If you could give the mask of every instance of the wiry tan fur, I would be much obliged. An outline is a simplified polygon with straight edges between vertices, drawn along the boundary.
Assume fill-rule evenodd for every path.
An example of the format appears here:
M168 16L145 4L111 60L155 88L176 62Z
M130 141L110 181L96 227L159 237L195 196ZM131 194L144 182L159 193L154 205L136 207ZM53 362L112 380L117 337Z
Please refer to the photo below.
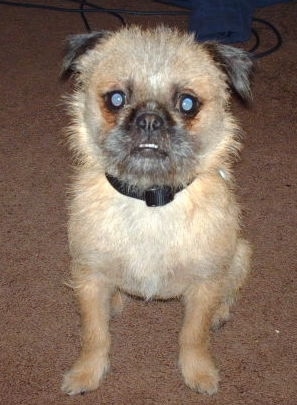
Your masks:
M185 307L184 323L180 336L180 349L179 364L186 384L193 389L210 395L217 391L219 376L208 347L210 326L217 327L229 317L229 308L249 269L250 248L241 236L239 220L240 211L234 197L230 164L239 149L238 128L229 110L229 94L226 74L214 60L207 44L197 44L191 36L161 27L151 31L143 31L134 27L106 36L93 48L77 59L75 66L78 72L77 87L70 104L72 119L70 142L78 161L70 207L69 238L72 261L72 284L80 305L82 328L82 350L79 358L64 378L63 389L69 395L96 389L109 367L110 338L108 325L111 313L122 309L122 292L145 298L143 299L182 297ZM100 95L112 90L127 86L132 81L135 94L135 104L152 99L167 105L174 82L198 94L204 104L197 116L185 123L191 136L199 138L203 152L192 172L191 184L176 194L173 202L161 207L149 207L142 201L122 195L111 186L104 175L110 169L96 137L104 138L110 129L119 124L120 117L105 112ZM170 175L172 185L189 183L189 177L174 178ZM137 183L140 188L150 187L151 180L144 178ZM178 123L183 119L173 111L172 115ZM128 172L125 180L135 182Z

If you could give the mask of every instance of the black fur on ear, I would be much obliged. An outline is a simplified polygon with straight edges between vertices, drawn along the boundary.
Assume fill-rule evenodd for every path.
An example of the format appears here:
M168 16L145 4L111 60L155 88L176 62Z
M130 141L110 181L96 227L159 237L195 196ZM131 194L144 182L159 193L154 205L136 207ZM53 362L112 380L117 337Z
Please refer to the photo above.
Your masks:
M241 49L231 46L213 42L206 42L204 45L220 68L227 74L229 85L240 97L245 102L250 102L251 100L250 79L253 66L253 58L251 54Z
M66 44L65 55L63 61L62 71L60 77L64 80L68 79L71 75L76 73L80 73L77 61L84 53L93 48L105 38L106 38L110 35L110 31L102 31L98 32L94 32L85 34L71 35L66 38L67 46Z

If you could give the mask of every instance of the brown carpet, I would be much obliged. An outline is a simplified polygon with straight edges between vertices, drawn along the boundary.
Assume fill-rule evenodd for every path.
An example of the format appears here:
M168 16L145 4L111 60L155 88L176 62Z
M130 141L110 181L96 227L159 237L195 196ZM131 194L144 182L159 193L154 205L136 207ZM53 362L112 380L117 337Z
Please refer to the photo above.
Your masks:
M61 84L58 79L64 37L71 33L84 32L84 27L78 15L12 8L1 6L0 56L1 72L0 94L1 128L1 211L0 360L0 404L82 404L149 405L153 404L268 405L293 405L297 403L296 282L297 260L296 253L297 231L297 181L296 107L297 3L292 2L258 10L257 15L277 25L285 43L277 53L260 60L254 86L254 103L250 110L235 103L235 108L247 133L242 162L236 166L240 197L245 208L244 219L247 235L254 245L254 271L232 313L232 320L212 338L212 345L221 373L220 393L212 397L196 394L185 387L177 367L178 335L181 323L182 307L178 301L148 303L130 300L121 316L111 322L113 340L111 373L96 392L69 399L60 392L61 375L69 367L79 351L79 318L72 291L65 286L69 273L69 262L66 233L67 214L65 206L65 193L69 176L69 156L66 147L61 145L62 131L67 121L61 102L61 95L69 90L69 85ZM128 21L148 26L160 22L187 28L187 18L168 17L158 18L128 17ZM93 29L114 29L120 25L112 16L96 14L89 17ZM104 2L111 6L165 9L169 7L143 1L119 1ZM269 46L274 40L264 27L258 28L265 45ZM61 1L47 1L52 4L66 4Z

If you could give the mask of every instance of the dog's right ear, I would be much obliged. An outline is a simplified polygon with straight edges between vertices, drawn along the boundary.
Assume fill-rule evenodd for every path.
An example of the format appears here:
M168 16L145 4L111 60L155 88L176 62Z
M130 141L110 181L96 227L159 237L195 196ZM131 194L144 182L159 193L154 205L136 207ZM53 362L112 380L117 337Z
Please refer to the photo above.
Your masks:
M89 50L93 49L95 46L106 38L112 34L108 31L101 31L99 32L94 32L86 34L72 35L68 36L66 40L67 46L66 44L65 55L63 61L62 69L60 77L64 80L68 79L72 74L80 73L79 61L80 57L84 54Z

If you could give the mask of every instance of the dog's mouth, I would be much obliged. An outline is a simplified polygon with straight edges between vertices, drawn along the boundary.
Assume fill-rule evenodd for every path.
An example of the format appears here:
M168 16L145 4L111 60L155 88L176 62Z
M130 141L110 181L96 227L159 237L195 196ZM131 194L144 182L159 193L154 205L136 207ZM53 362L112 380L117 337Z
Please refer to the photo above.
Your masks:
M168 156L168 153L157 144L155 143L150 143L146 142L148 143L142 143L138 145L132 149L132 154L139 154L144 157L152 157L150 158L164 157Z
M139 149L149 149L158 150L159 148L159 146L155 143L143 143L139 145L138 148Z

